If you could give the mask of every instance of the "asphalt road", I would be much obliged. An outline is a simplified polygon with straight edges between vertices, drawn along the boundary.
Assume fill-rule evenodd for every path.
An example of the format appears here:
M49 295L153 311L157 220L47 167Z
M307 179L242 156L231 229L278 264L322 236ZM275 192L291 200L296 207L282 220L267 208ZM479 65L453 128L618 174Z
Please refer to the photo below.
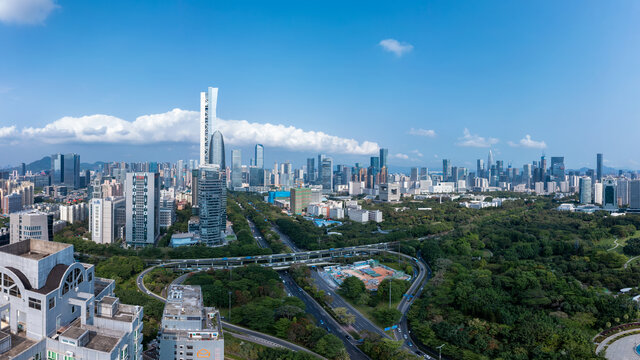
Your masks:
M281 231L280 230L277 226L273 225L272 230L277 233L280 237L281 241L286 245L291 248L293 252L298 252L303 251L298 248L288 236Z
M256 240L258 245L262 248L267 248L269 247L266 241L261 235L254 223L248 218L247 219L253 236Z
M369 359L354 343L346 338L348 334L341 325L322 308L320 304L315 301L312 297L298 286L287 272L283 271L278 272L289 295L294 296L302 300L305 304L307 313L313 315L317 322L317 325L323 328L332 334L337 336L344 344L347 351L351 359L356 360L365 359Z

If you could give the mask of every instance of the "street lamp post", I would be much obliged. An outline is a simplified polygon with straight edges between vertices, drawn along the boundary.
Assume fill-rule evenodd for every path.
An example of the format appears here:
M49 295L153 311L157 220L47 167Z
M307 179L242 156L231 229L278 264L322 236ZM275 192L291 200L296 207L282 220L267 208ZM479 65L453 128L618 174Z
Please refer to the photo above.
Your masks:
M443 348L446 344L443 343L443 344L437 347L437 348L439 351L439 360L443 359L442 358L441 356L442 350L442 346Z
M229 299L228 304L229 302L228 319L229 317L228 321L231 322L231 296L232 292L230 291L228 291Z

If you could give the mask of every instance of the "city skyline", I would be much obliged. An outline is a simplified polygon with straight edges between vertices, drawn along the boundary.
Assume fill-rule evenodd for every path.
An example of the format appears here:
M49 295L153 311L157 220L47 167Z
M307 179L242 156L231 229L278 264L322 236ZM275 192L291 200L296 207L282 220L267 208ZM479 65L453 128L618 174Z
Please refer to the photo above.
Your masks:
M173 160L198 158L198 98L193 95L210 85L220 88L217 119L228 150L241 149L248 155L256 142L265 145L265 163L287 158L297 163L320 151L346 163L366 160L381 147L388 148L390 166L437 166L444 157L469 168L491 148L504 163L523 164L544 154L565 156L568 168L596 167L592 153L605 152L605 167L638 169L637 152L631 145L640 126L637 120L638 107L631 94L636 92L640 52L633 46L638 38L632 30L638 5L629 3L606 7L590 2L536 5L537 18L526 17L531 5L489 2L481 8L468 4L452 10L448 4L374 4L362 12L359 6L344 7L328 2L320 9L301 4L281 3L268 7L258 3L226 4L139 5L150 16L138 22L127 16L124 3L95 8L77 1L42 1L50 6L33 18L8 6L0 10L0 46L8 50L0 63L0 167L34 160L49 153L80 153L87 162L116 160L141 161L155 157ZM186 52L197 56L161 56L151 65L144 59L153 54ZM202 25L209 18L216 20L215 30L202 35ZM102 17L122 23L121 27L105 31ZM603 138L611 123L627 130ZM177 11L181 15L172 29L162 27ZM122 61L120 49L141 49ZM561 20L571 15L574 30L568 30ZM149 29L129 38L128 33L143 26ZM290 18L300 30L289 35ZM65 47L44 46L54 41L64 41Z

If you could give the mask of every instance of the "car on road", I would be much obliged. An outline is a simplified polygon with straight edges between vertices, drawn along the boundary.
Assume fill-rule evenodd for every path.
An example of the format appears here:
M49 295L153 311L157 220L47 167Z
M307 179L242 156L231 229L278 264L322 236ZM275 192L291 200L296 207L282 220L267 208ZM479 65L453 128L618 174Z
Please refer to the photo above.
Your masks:
M349 335L345 335L345 339L350 340L351 338L351 336Z
M404 334L404 338L405 340L409 338L408 337L407 334Z

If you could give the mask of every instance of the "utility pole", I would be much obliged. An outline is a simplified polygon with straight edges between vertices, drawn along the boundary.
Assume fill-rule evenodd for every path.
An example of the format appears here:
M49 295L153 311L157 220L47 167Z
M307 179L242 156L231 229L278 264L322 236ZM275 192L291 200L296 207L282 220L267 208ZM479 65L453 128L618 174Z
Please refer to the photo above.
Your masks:
M228 316L228 320L231 324L231 296L232 292L230 291L228 291L229 299L229 307Z

